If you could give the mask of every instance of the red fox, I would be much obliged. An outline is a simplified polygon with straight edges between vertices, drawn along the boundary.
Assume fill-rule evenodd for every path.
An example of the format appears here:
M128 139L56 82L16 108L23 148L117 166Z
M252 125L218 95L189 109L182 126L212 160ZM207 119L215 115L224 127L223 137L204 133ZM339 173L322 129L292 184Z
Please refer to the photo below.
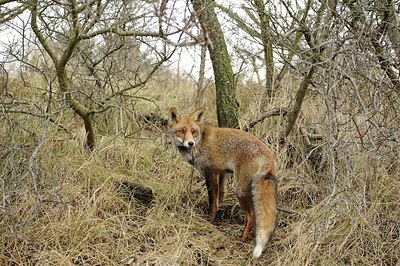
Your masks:
M275 177L275 159L270 149L256 137L246 132L237 129L208 127L203 124L205 113L205 108L200 108L189 116L184 116L173 106L169 111L169 133L173 143L184 158L204 175L208 192L209 202L210 222L215 220L219 202L222 202L228 174L233 174L236 191L239 202L246 215L246 223L240 239L244 242L255 224L256 244L253 253L253 258L258 258L261 254L275 229L277 212L276 202L277 188L277 181Z

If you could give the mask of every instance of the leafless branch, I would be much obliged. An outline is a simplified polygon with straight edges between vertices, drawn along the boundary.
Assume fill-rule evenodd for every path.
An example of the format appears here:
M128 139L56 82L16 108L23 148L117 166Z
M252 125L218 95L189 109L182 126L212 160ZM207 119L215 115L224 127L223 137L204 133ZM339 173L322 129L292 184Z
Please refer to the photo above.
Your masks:
M43 126L41 137L39 142L36 146L29 159L29 164L28 166L29 172L33 180L34 190L35 193L37 198L37 201L40 201L40 197L38 187L38 177L37 170L35 162L37 155L39 151L45 142L46 133L48 128L50 117L48 114L47 117L44 121Z
M277 108L269 110L263 112L257 117L255 119L248 121L250 122L245 123L245 126L241 130L248 131L252 128L259 123L263 121L267 118L273 116L285 116L287 113L287 109L285 108Z

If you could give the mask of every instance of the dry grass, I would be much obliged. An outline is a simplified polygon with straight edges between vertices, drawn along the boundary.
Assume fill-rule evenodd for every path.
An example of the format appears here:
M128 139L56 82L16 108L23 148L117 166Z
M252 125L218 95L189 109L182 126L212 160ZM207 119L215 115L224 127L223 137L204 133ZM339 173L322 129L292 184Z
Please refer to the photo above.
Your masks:
M243 243L237 240L244 225L243 214L238 205L232 184L228 188L228 193L215 224L207 222L207 198L203 179L178 157L170 146L162 128L156 124L144 124L140 121L126 121L134 133L128 138L111 134L98 135L97 149L90 154L81 147L79 133L73 139L50 123L45 141L34 161L39 198L35 192L33 179L29 172L29 158L40 139L43 122L38 119L29 119L24 115L15 115L1 118L2 147L0 168L2 175L0 242L0 265L257 265L398 265L400 244L399 172L398 163L390 161L393 151L377 155L348 144L351 135L341 138L333 149L327 141L326 120L317 108L322 108L318 98L309 98L307 103L315 107L305 109L300 120L301 125L313 125L325 138L318 152L324 155L323 168L315 172L307 155L300 133L294 132L285 148L278 148L276 138L284 123L283 118L271 118L253 129L253 133L269 143L276 152L279 180L279 222L276 232L265 253L258 261L251 261L253 242ZM131 181L153 189L155 200L149 207L130 201L116 191L118 181ZM154 99L163 112L171 105L190 108L190 96L181 92L184 88L179 91L169 91L168 102L163 91L145 90L141 96ZM249 104L258 96L242 92L243 101L241 107L244 120L253 117L258 111ZM76 133L80 122L67 113L60 120ZM138 104L137 109L146 112L156 109L152 102ZM281 95L275 106L286 105L288 97ZM113 121L109 130L115 130Z

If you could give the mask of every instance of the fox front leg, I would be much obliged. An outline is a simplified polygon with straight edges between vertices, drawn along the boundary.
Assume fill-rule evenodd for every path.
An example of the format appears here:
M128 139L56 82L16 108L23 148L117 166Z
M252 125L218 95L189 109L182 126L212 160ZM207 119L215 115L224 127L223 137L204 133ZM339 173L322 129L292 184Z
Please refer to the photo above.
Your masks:
M209 170L204 172L205 177L209 200L209 208L210 217L209 219L211 223L215 220L218 208L219 187L219 175L217 171L216 171Z

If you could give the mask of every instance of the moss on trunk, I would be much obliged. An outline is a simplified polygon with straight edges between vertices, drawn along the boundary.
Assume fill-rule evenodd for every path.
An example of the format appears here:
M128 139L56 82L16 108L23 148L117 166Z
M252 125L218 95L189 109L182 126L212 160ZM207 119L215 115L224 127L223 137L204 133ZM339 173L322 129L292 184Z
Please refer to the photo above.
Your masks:
M205 36L206 36L207 46L212 64L214 73L216 90L216 103L217 107L218 123L220 127L230 127L234 128L238 127L238 110L234 80L231 62L228 52L221 26L216 16L214 8L214 1L210 0L192 0L193 6Z

